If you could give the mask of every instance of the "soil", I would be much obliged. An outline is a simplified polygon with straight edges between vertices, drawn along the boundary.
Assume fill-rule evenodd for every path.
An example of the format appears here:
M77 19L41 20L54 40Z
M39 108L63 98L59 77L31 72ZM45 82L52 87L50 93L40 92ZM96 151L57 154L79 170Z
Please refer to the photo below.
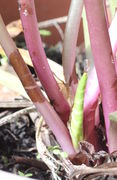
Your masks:
M23 158L22 161L23 162L17 163L17 159L22 157L25 158L25 161L33 159L36 159L37 153L35 142L35 130L34 125L28 115L26 116L27 115L20 117L19 120L9 124L4 125L1 127L0 128L0 169L5 171L12 172L16 174L19 174L19 171L23 172L24 174L31 173L32 175L31 177L38 179L49 179L49 173L44 171L43 169L36 168L34 164L34 166L30 165L30 162L27 163L27 165L25 165L24 160Z

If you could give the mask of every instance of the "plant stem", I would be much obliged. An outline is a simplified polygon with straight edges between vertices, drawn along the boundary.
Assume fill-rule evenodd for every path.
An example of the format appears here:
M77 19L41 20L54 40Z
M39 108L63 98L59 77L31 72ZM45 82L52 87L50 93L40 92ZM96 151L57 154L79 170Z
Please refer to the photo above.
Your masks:
M96 108L98 105L98 97L100 93L99 85L96 73L94 66L93 58L92 53L90 42L90 39L89 34L87 21L86 16L85 9L84 7L82 16L83 18L84 35L84 39L85 47L86 57L90 62L91 65L89 70L87 83L85 92L84 103L84 116L83 123L84 139L94 145L96 151L100 150L99 149L99 145L97 137L95 131L95 118ZM98 115L96 119L99 117ZM97 115L99 112L98 110ZM98 120L99 122L99 119Z
M95 70L95 68L93 68L90 74L89 74L87 83L85 96L84 105L84 134L86 139L94 145L94 143L93 143L96 138L94 134L94 137L93 134L91 132L95 131L92 129L95 129L95 124L94 120L95 114L95 108L93 107L96 107L96 100L98 103L98 97L100 93L100 91L97 76ZM116 34L117 28L116 24L117 20L117 14L116 12L114 17L109 28L109 34L112 48L113 54L115 60L116 74L117 72L117 64L116 60L117 42ZM90 126L88 126L88 125L90 121ZM90 133L90 137L89 135ZM98 146L97 144L96 146ZM92 87L94 88L91 88Z
M115 66L112 59L112 51L109 36L105 17L104 12L103 1L101 0L94 0L96 1L90 0L84 0L86 11L90 36L91 43L94 59L98 79L101 92L103 108L104 112L105 121L107 138L108 140L108 147L110 152L111 152L117 149L117 146L116 139L114 139L115 143L114 144L112 140L111 142L111 130L109 133L110 126L110 122L108 117L110 113L116 110L117 110L117 98L116 94L117 82L117 78L115 68Z
M62 59L64 72L66 83L70 85L71 83L73 84L77 84L77 82L73 75L74 68L76 55L76 46L77 40L80 24L81 17L83 6L83 1L81 0L72 0L71 3L68 15L68 18L65 30L64 41L63 46L63 50Z
M84 117L83 124L84 128L83 126L84 134L84 139L93 144L96 150L97 150L99 146L95 131L95 118L96 108L98 105L98 98L100 94L100 92L97 76L95 68L93 68L90 73L88 77L85 93L84 104ZM99 122L99 119L98 120Z
M10 62L15 70L21 81L26 91L34 104L43 117L50 128L53 132L57 140L61 146L63 150L67 152L70 155L75 153L69 134L68 130L67 129L53 108L47 101L41 92L40 88L39 87L36 83L32 76L32 75L16 47L13 41L10 37L3 22L1 15L0 18L0 42L4 49L4 50L10 61Z
M21 19L23 25L25 38L27 46L28 49L34 66L37 74L47 94L49 98L51 103L55 109L56 111L64 122L66 124L69 118L70 108L68 104L60 90L58 85L54 78L47 61L46 57L42 44L41 39L38 28L36 15L34 3L34 0L18 0L20 13Z

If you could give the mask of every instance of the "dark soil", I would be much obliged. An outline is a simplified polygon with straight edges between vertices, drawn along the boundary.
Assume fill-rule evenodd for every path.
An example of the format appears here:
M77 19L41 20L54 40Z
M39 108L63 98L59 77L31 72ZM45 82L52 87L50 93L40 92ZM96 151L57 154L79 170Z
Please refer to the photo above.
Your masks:
M35 166L34 162L33 165L29 162L33 159L37 160L36 159L37 153L35 143L35 129L34 125L28 115L24 115L26 116L23 116L18 120L12 123L4 125L1 127L0 128L0 169L5 171L12 172L16 174L18 174L19 171L23 172L24 174L31 173L33 178L44 180L42 179L49 179L49 172L46 171L42 169L35 167ZM23 158L20 163L17 163L17 159L20 157L21 158L22 157ZM23 161L25 160L26 162Z

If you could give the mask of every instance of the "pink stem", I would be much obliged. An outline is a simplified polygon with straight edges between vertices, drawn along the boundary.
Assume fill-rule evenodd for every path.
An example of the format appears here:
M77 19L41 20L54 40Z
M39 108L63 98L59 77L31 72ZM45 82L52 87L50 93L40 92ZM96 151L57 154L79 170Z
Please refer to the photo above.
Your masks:
M95 141L92 142L90 137L89 136L89 132L91 132L90 128L91 128L88 124L89 124L89 121L91 125L94 124L94 119L90 118L92 117L96 116L95 115L95 108L93 112L92 110L91 112L90 110L94 108L93 107L95 107L95 103L98 98L98 97L100 93L100 91L97 77L94 67L92 71L89 75L88 82L87 80L86 92L84 104L84 117L85 115L84 122L84 134L86 139L90 142L92 143ZM117 44L117 35L116 37L117 27L116 23L117 21L117 12L116 12L111 24L109 28L109 33L112 49L114 58L116 58ZM116 71L117 73L117 63L115 59L115 63ZM94 139L95 139L95 135L93 138L93 134L91 135L92 139ZM99 122L99 117L98 119L98 124ZM92 126L92 129L96 127L94 127ZM87 112L88 114L88 116L87 117ZM88 111L90 111L89 113Z
M46 101L45 100L43 104L41 104L38 102L34 103L37 109L38 110L40 111L48 125L54 134L63 151L67 152L69 156L70 155L74 155L76 153L73 147L70 136L68 130L63 123L59 117L50 104Z
M117 98L116 94L117 84L117 78L116 74L115 67L112 60L112 51L109 37L108 30L104 13L103 1L101 0L96 1L90 0L84 0L86 11L90 36L91 43L94 59L100 88L101 92L103 108L104 112L105 121L107 138L108 140L108 145L110 152L111 152L117 149L117 145L116 140L115 138L114 140L115 143L113 145L110 136L111 138L111 131L109 131L110 127L110 122L108 117L110 113L116 110L117 110Z
M57 111L61 118L64 122L66 124L69 118L70 108L68 104L60 90L58 85L54 78L47 61L45 53L43 48L37 24L36 12L35 11L34 0L18 0L20 13L21 18L24 30L24 33L27 46L28 49L34 66L38 76L49 98L56 111Z
M84 127L84 134L85 140L86 140L94 145L96 150L100 149L97 147L99 147L95 131L95 113L98 102L98 98L100 93L99 84L98 85L97 75L94 67L93 69L89 75L86 87L84 102L84 119L83 123ZM99 122L99 119L98 120Z
M4 23L0 14L0 43L4 49L5 52L9 59L11 64L19 77L27 93L39 112L40 112L46 122L50 128L53 132L58 142L61 146L63 150L67 152L69 155L73 155L75 153L68 130L63 123L58 115L53 108L48 102L43 95L39 87L36 83L23 59L20 54L16 47L15 43L13 41L7 31Z

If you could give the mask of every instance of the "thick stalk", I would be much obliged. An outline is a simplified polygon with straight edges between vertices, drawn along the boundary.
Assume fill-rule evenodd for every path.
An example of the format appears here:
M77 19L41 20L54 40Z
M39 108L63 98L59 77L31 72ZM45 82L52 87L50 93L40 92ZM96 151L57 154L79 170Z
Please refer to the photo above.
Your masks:
M94 145L96 151L100 150L99 149L99 145L97 137L95 131L95 117L96 109L98 102L98 97L100 93L99 86L96 73L94 66L94 62L93 60L91 47L90 43L90 39L89 34L87 21L86 16L85 9L84 7L82 16L83 18L84 35L84 39L85 47L86 57L90 62L90 68L89 70L87 83L85 92L84 105L84 114L83 125L84 139ZM97 114L99 113L98 111ZM99 117L98 119L99 122ZM100 116L96 116L98 117Z
M71 3L68 15L68 18L65 30L64 40L63 47L62 61L63 65L64 72L65 78L67 84L77 84L77 83L76 79L75 82L74 79L72 75L74 70L75 59L76 55L76 46L77 40L80 24L81 17L83 6L83 0L72 0ZM73 80L74 82L72 83Z
M36 107L37 109L42 115L50 128L53 132L57 140L61 146L63 150L67 152L70 155L75 153L75 151L72 145L71 139L70 138L69 133L67 129L51 105L50 105L42 94L40 89L37 85L23 59L22 58L13 41L10 37L6 29L2 19L0 15L0 42L9 59L11 64L15 70L21 81L24 87L30 98Z
M38 76L53 106L64 122L66 124L69 118L70 108L68 104L60 90L58 85L54 78L47 61L46 57L42 44L38 28L37 23L36 13L35 11L34 0L18 0L20 13L21 18L24 30L24 33L27 46L28 49L34 66Z
M84 105L84 130L85 138L89 141L94 144L93 142L95 138L95 136L91 135L91 132L94 132L90 130L92 125L92 130L96 127L93 127L94 123L95 111L94 106L95 108L95 104L96 100L98 103L98 97L100 93L100 91L97 77L94 67L93 69L89 75L87 83L85 98ZM115 60L116 74L117 72L117 65L116 58L117 44L117 40L116 36L117 28L116 24L117 20L117 13L116 13L113 19L109 28L109 33L112 49L113 55ZM89 133L89 131L92 138L92 139L90 138ZM88 126L88 125L90 121L91 126ZM91 88L92 87L94 88Z
M85 92L84 105L84 122L83 120L84 129L83 127L84 133L84 139L93 144L94 145L96 150L100 149L99 148L99 146L97 138L95 131L95 116L96 108L98 104L98 98L100 94L100 92L97 76L95 69L96 68L93 68L90 73L88 78ZM99 119L98 120L99 122Z
M117 78L114 64L112 58L112 51L109 36L105 17L104 12L103 1L101 0L94 0L96 1L90 0L84 0L86 11L90 36L91 43L94 59L98 79L102 98L102 102L103 106L105 121L107 138L108 140L108 145L110 152L111 152L117 149L117 146L116 139L114 139L115 143L116 144L112 144L111 138L111 130L109 133L110 126L110 122L108 117L110 113L116 110L117 110L117 98L116 94L117 84Z

